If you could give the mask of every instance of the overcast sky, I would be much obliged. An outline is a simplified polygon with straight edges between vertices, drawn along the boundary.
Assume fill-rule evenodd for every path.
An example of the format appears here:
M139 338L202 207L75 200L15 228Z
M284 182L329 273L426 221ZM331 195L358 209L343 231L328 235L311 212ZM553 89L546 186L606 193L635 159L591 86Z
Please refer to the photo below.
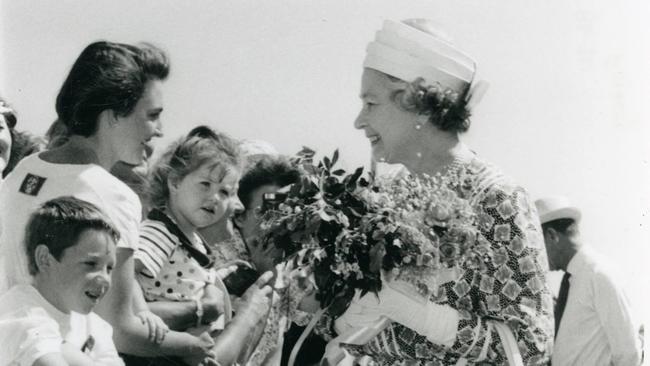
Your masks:
M294 153L304 144L326 154L339 147L346 168L368 163L370 150L366 138L351 125L360 107L358 92L365 47L385 18L398 19L417 17L434 19L479 63L479 76L492 85L474 114L472 128L464 138L476 152L499 166L537 197L550 194L565 194L584 210L583 230L586 242L609 257L622 271L639 309L647 298L647 261L650 251L650 190L648 104L650 96L650 1L514 1L334 1L280 0L182 1L68 1L0 0L0 91L20 112L19 127L41 134L55 118L54 99L71 64L87 43L100 39L125 42L149 41L168 51L172 61L172 73L165 85L164 137L158 147L200 123L207 123L238 138L266 139L284 153Z

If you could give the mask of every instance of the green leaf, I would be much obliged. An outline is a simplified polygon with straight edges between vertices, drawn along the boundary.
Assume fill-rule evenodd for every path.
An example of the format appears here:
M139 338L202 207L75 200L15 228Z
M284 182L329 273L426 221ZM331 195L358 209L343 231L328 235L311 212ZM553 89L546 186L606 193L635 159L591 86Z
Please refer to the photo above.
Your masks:
M331 165L334 166L338 160L339 156L339 151L340 150L336 149L333 154L332 161L331 160Z
M349 191L353 191L356 189L357 185L357 181L363 172L363 167L358 167L352 175L346 178L347 181L346 186L348 190Z

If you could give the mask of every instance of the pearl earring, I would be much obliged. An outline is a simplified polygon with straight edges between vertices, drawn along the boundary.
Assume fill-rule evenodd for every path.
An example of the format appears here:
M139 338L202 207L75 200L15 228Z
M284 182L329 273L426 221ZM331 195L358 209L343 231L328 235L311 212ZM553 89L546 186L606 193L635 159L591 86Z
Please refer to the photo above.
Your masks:
M422 125L418 123L416 125L415 123L415 128L416 130L420 130L422 127Z

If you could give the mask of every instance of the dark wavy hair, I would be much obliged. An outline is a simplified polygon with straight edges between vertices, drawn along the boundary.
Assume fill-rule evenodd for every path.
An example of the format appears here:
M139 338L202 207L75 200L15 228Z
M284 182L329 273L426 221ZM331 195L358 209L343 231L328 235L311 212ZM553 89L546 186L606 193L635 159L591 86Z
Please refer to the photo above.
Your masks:
M239 181L238 197L247 211L252 200L252 192L265 185L276 185L282 187L298 182L300 178L300 171L288 158L280 156L269 156L265 155L256 159L250 166Z
M444 88L439 84L429 85L425 84L424 79L419 78L411 82L407 82L395 77L379 72L385 76L392 91L391 96L392 101L404 110L428 116L428 121L438 128L443 131L457 133L467 132L471 124L470 118L471 114L467 106L467 102L466 98L469 91L469 87L465 88L461 93Z
M59 118L67 127L71 135L91 136L96 132L98 115L105 110L112 110L119 116L125 116L130 114L144 93L147 82L151 80L165 80L169 73L169 61L165 53L155 46L148 44L131 45L104 41L100 41L88 45L82 52L73 65L57 96L56 103L56 110Z
M212 169L223 167L220 179L224 178L228 169L233 167L241 171L243 164L243 159L237 141L222 133L217 132L206 126L198 126L189 132L187 136L180 139L170 145L152 167L149 173L147 185L147 196L151 208L164 209L167 205L170 196L168 182L179 182L186 176L205 164L211 164Z
M39 272L35 260L35 250L41 244L47 246L51 254L59 261L63 255L65 249L76 245L80 235L87 230L98 230L107 233L117 244L120 234L108 217L97 207L92 203L70 196L62 196L43 203L31 216L26 227L25 245L29 264L29 272L33 275Z
M5 168L2 173L3 178L7 176L18 164L23 159L28 156L41 151L45 148L46 144L44 139L25 131L19 131L11 127L10 131L12 142L10 158Z

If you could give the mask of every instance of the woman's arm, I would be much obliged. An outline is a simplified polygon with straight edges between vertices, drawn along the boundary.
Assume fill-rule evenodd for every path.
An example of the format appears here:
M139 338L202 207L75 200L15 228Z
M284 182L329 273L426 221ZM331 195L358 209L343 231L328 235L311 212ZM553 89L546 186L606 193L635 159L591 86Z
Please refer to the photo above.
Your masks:
M65 360L61 354L46 354L36 360L33 364L33 366L71 366Z
M149 310L159 317L173 330L180 331L184 331L189 328L197 326L198 319L197 312L197 301L171 301L162 300L145 303ZM223 314L224 310L224 295L215 285L209 284L205 286L203 299L200 300L203 311L201 324L207 324L218 319L219 316Z
M265 320L270 306L270 297L272 293L272 288L266 284L273 276L273 272L266 272L247 290L243 297L242 305L236 315L223 331L214 339L215 344L212 350L216 356L216 360L223 365L231 365L238 361L241 353L245 350L248 344L242 340L249 338L249 335L255 332L259 326L263 326ZM183 358L187 362L193 362L197 363L201 361L196 355L195 357Z
M152 312L161 318L169 326L171 330L178 331L184 331L196 325L197 321L197 305L195 301L166 301L161 301L149 302L147 305Z

